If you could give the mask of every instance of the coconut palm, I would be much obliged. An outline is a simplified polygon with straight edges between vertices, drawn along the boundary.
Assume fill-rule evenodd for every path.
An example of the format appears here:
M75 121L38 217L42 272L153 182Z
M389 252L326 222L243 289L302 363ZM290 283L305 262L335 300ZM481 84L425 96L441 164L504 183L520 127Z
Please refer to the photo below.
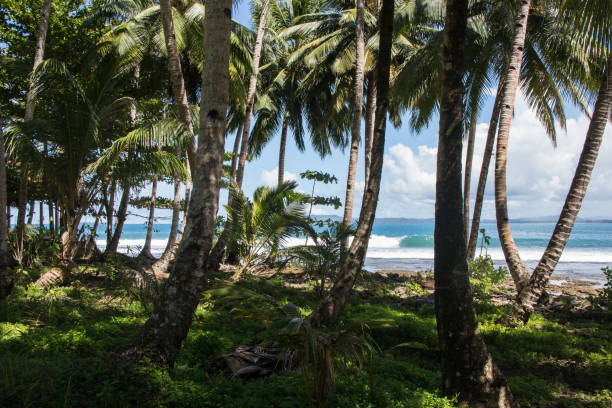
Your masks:
M609 2L593 0L579 4L567 1L561 3L561 24L573 31L574 38L579 39L585 52L595 63L595 67L605 67L584 145L568 194L556 225L546 249L526 285L519 294L517 301L519 306L516 315L520 320L526 322L529 318L544 291L567 242L584 198L597 157L607 122L611 119L612 103L612 55L611 51L612 37L612 8ZM565 69L576 70L583 74L582 66L568 65ZM596 70L591 75L596 76Z
M321 302L315 311L310 315L309 319L315 327L335 322L341 314L345 306L348 294L353 286L357 274L361 269L364 260L376 210L381 181L387 114L387 109L389 98L389 83L393 37L394 0L384 0L381 8L379 20L380 27L378 60L377 69L377 108L375 124L375 134L372 149L372 159L371 174L365 189L359 220L351 246L330 292Z
M436 180L436 206L434 240L435 301L438 333L438 337L441 347L441 369L444 394L456 396L461 404L477 406L516 407L504 376L497 367L488 351L478 328L478 322L472 301L466 257L466 237L463 223L461 178L463 125L464 55L468 17L468 0L451 0L447 2L444 33L443 62L441 83L440 118Z
M238 278L251 267L270 258L275 258L280 248L284 246L286 239L296 235L306 225L304 196L295 192L297 185L293 180L272 188L264 186L257 189L254 194L251 202L238 190L234 188L231 205L227 207L228 221L234 225L234 233L237 237L237 243L239 255L238 266L233 278Z
M200 115L200 126L195 167L193 190L190 200L184 235L181 241L173 268L161 294L156 303L154 311L146 323L141 334L139 348L148 344L153 346L155 360L172 366L190 327L194 312L199 302L205 281L206 271L217 269L222 249L213 247L220 186L223 170L226 113L228 108L231 23L230 11L232 7L231 0L209 0L206 5L204 40L204 55L206 63L202 72L202 93ZM207 171L206 175L198 172Z
M268 30L270 34L270 46L274 51L274 58L261 68L262 86L256 108L257 116L249 142L249 155L257 157L273 136L280 130L279 168L278 179L280 184L284 179L284 161L289 129L300 152L305 149L305 118L309 131L311 145L322 157L330 153L332 146L343 146L345 142L346 124L346 110L342 103L337 104L337 94L333 95L329 92L329 85L339 79L326 69L310 69L296 53L302 44L307 43L311 40L309 34L292 31L294 22L303 16L323 10L325 3L318 0L295 0L271 3ZM317 77L318 81L308 81L308 77Z
M22 255L25 223L25 219L27 196L27 184L29 168L25 163L21 169L18 203L17 234L17 258L20 259ZM43 62L45 45L49 22L49 18L52 4L51 0L45 0L43 4L34 54L32 72L34 72L40 63ZM31 87L26 96L25 112L24 117L24 122L27 126L34 119L35 108L34 94Z

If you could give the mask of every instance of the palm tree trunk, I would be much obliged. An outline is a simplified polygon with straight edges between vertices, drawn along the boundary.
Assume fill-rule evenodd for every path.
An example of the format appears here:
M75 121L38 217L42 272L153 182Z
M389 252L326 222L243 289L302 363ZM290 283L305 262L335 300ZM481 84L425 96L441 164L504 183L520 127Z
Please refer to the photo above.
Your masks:
M437 325L441 356L441 369L444 394L451 396L458 395L460 405L479 407L516 407L504 376L492 360L478 328L478 321L473 305L466 258L466 237L462 207L462 168L463 108L464 85L462 80L464 73L464 52L468 11L468 0L447 0L442 56L443 61L437 165L434 243L435 304Z
M9 262L8 239L8 220L7 205L7 182L5 157L4 138L2 129L3 123L0 122L0 300L6 298L10 293L13 287L13 282L7 270L7 266Z
M529 275L522 262L511 232L507 204L507 189L506 180L508 149L508 142L516 95L518 89L524 44L526 35L527 23L530 5L530 0L519 0L517 14L515 18L515 29L512 46L512 51L503 87L503 94L501 106L496 150L495 173L495 199L497 228L502 249L510 272L518 291L520 291L527 282Z
M107 221L106 230L106 246L109 247L113 237L114 213L114 207L116 188L116 180L113 179L108 193L105 199L105 208Z
M340 268L338 275L330 292L310 316L311 323L315 326L325 325L335 322L341 314L345 306L348 295L354 284L356 276L361 269L366 254L377 205L381 181L384 151L387 112L389 100L389 80L391 60L391 48L393 40L393 24L394 0L383 0L379 21L380 27L380 32L377 74L377 101L375 125L375 131L372 148L371 174L364 190L360 216L356 232L345 259Z
M49 231L53 234L55 233L55 225L54 212L53 203L50 199L47 204L48 206L49 227Z
M194 312L199 302L201 293L205 285L207 271L218 268L218 259L211 259L210 254L215 233L215 226L219 200L220 183L223 173L223 164L226 116L228 104L229 76L229 59L232 0L208 0L206 6L206 14L204 24L204 58L206 62L202 74L202 91L200 115L200 128L196 160L193 167L199 170L193 174L193 189L190 201L185 230L171 273L156 303L154 311L146 323L141 334L139 352L145 349L153 350L153 360L172 366L190 327Z
M463 199L463 205L464 223L466 230L466 242L469 233L470 217L470 201L471 179L472 165L474 152L475 136L478 116L475 110L470 119L470 125L468 137L468 142L466 156L464 180Z
M236 173L237 163L238 163L238 159L240 152L240 144L242 133L243 127L244 126L240 125L237 131L234 143L232 153L233 151L231 166L231 178L233 179Z
M28 208L29 208L28 214L27 225L32 225L33 223L34 212L35 206L35 202L34 200L30 200L28 204Z
M130 185L124 186L119 206L117 213L117 222L114 229L113 235L111 239L110 243L105 250L105 254L113 254L117 252L118 247L120 239L127 215L127 210L129 202L130 190Z
M55 220L55 233L58 234L59 234L61 230L60 217L60 209L58 205L57 200L54 204Z
M517 300L519 305L519 318L526 323L542 295L566 245L588 187L598 154L607 122L609 120L612 103L612 53L608 58L604 75L581 155L577 165L574 177L557 223L547 247L528 283L520 293Z
M41 199L39 202L39 227L41 232L44 226L44 215L43 206L43 202Z
M157 177L154 177L152 184L151 199L150 203L148 220L147 225L147 230L144 244L140 254L142 256L153 259L154 258L151 252L151 245L153 228L154 222L155 206L157 187Z
M374 127L376 108L376 85L375 76L373 72L368 73L368 84L366 101L365 120L365 130L364 153L365 181L366 185L369 178L371 159L372 144L374 131Z
M165 41L168 57L168 66L175 104L176 104L180 120L188 129L191 134L193 134L193 128L186 93L178 48L176 41L174 26L173 22L171 0L160 0L160 11L161 15ZM195 146L192 146L187 149L187 156L191 165L191 174L195 173L193 168L195 152Z
M156 271L161 271L165 272L167 270L170 263L174 258L178 246L177 237L180 219L181 183L180 178L176 175L174 185L174 193L172 214L170 232L166 246L161 256L153 265L153 269Z
M355 22L356 32L356 52L354 88L353 90L354 94L351 133L351 140L344 210L343 219L343 225L347 228L351 226L354 199L354 192L358 160L359 146L361 142L361 133L360 135L362 116L364 78L364 52L365 48L364 31L364 18L365 0L357 0L356 5L356 18ZM342 250L345 251L348 247L348 236L342 241Z
M473 214L468 246L467 255L468 260L474 260L479 231L480 221L486 185L495 139L501 106L501 101L503 85L504 80L501 80L498 88L489 125L485 146L477 190L475 198Z
M285 159L286 148L288 125L288 117L286 112L283 121L281 133L281 137L279 151L278 174L278 185L280 186L284 181Z
M242 187L246 158L248 147L248 140L251 129L251 122L253 114L254 103L261 52L265 30L268 9L269 7L269 0L263 0L254 49L253 56L253 73L250 75L247 93L247 101L245 115L242 132L240 154L236 176L236 183L239 189Z
M27 188L29 168L28 164L24 163L21 169L21 174L20 181L17 226L17 257L21 259L23 248L23 243L25 223L25 216L27 196ZM36 68L43 61L46 38L48 30L50 12L51 10L51 0L44 0L38 31L33 63L32 73ZM35 108L34 95L30 88L26 96L26 101L24 118L24 122L27 124L33 120Z

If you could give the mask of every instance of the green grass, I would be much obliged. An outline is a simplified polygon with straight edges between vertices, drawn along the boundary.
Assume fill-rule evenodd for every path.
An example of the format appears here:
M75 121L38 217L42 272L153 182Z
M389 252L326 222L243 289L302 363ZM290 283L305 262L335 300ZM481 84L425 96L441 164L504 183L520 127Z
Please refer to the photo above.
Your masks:
M214 289L205 294L172 374L160 368L139 365L115 359L114 351L134 338L147 318L149 306L133 299L114 274L106 274L107 278L81 276L69 286L40 291L33 287L17 287L8 299L0 303L0 406L14 407L121 406L170 407L309 407L301 369L255 381L230 379L221 354L239 345L270 342L278 338L279 306L288 303L297 305L302 315L309 314L319 299L312 289L293 289L279 279L266 281L250 278L234 285L217 279ZM478 310L487 344L495 359L507 375L516 398L525 406L611 407L610 379L612 375L612 326L609 322L596 322L575 318L568 322L566 317L536 315L526 327L510 330L494 323L503 310L484 303L478 303ZM451 407L455 404L441 396L437 338L433 307L417 306L387 295L387 290L374 290L368 282L369 297L353 296L342 319L345 326L368 321L370 335L378 351L371 362L361 369L355 362L337 361L334 407Z

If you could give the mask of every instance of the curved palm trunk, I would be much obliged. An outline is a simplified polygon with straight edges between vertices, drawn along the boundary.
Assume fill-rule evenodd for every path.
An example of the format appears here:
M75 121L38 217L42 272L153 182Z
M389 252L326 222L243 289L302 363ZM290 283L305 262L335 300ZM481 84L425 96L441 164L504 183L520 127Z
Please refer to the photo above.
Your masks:
M9 262L8 239L7 187L6 168L5 157L4 138L2 128L3 124L0 122L0 301L9 295L13 287L13 282L7 270L7 266Z
M106 247L110 246L112 239L113 235L114 215L115 199L116 187L116 180L113 179L108 193L104 200L105 202L105 208L107 221L106 226Z
M354 94L351 133L351 140L344 210L343 219L343 224L347 229L351 225L354 200L354 193L359 151L359 145L361 141L361 133L360 135L362 116L364 78L364 54L365 50L364 27L364 18L365 0L357 0L356 5L356 18L355 22L356 38L356 59L355 63ZM348 244L348 236L342 242L342 250L346 251Z
M483 155L483 159L474 204L474 208L467 252L468 261L474 259L477 243L479 231L480 221L487 179L497 131L499 117L499 113L501 108L501 100L503 85L503 79L499 84L490 121Z
M551 275L555 268L568 240L585 195L598 154L607 122L609 120L612 103L612 54L608 59L605 74L600 89L581 155L568 193L563 207L552 236L544 253L527 284L520 293L517 300L520 307L518 311L520 319L526 323L543 293Z
M269 0L264 0L262 4L260 18L256 35L256 40L253 55L253 73L250 75L247 93L247 101L244 122L242 128L242 133L240 154L236 176L236 183L239 189L242 187L246 158L248 147L248 140L251 129L251 124L253 113L255 95L262 47L269 4Z
M147 224L147 229L146 233L145 242L139 256L146 257L152 259L154 258L151 252L151 246L152 236L154 221L155 207L157 188L157 177L154 177L152 182L151 199L149 208L149 212Z
M468 11L468 0L447 0L442 57L443 63L436 179L436 195L434 241L435 305L441 359L441 369L444 394L451 396L458 395L459 403L475 407L516 407L504 376L497 367L487 349L478 327L478 322L472 299L466 255L466 238L462 207L462 159L463 107L464 85L462 79L464 72L464 52Z
M475 136L477 124L477 113L475 112L470 119L470 125L468 137L468 142L466 156L464 180L463 197L463 209L464 223L466 230L466 241L469 233L470 217L470 201L471 179L472 165L474 152Z
M161 15L165 41L168 57L168 66L174 99L174 103L176 104L180 120L188 129L191 134L193 134L193 128L186 93L181 65L172 16L172 11L171 0L160 0L160 11ZM193 165L194 164L195 146L187 147L187 155L188 159L191 164L191 173L193 174L194 170Z
M288 127L288 117L286 113L285 114L283 121L281 133L281 137L279 151L278 176L278 185L280 186L284 181L285 158L287 137Z
M218 268L218 259L211 259L210 253L213 243L223 165L226 117L228 102L229 76L229 59L232 0L208 0L204 25L204 58L207 62L202 73L202 91L200 115L201 126L198 141L198 148L193 167L198 170L193 173L193 188L185 230L171 273L156 303L154 311L146 323L141 334L138 352L145 349L152 350L154 360L172 366L175 360L181 345L187 334L202 291L205 285L207 271Z
M240 152L240 144L242 133L243 127L244 126L240 125L237 131L236 136L234 142L232 153L231 170L231 178L233 179L236 173L237 163L238 163L238 159Z
M123 190L117 214L117 223L115 226L113 234L110 243L105 250L105 254L113 254L117 252L118 247L124 224L127 217L127 210L129 202L130 190L130 186L126 185Z
M511 232L507 204L507 187L506 182L508 143L516 95L518 89L520 72L530 4L530 0L519 0L517 14L515 18L515 28L510 59L507 72L503 86L503 94L500 115L496 150L495 173L495 200L497 227L501 245L510 273L519 292L529 279L529 274L523 264Z
M368 84L366 100L365 119L364 157L365 179L366 185L370 175L371 155L373 138L376 107L376 85L375 76L373 72L368 73Z
M28 207L29 209L28 214L27 225L32 225L33 223L34 212L35 206L35 202L36 201L32 200L28 203Z
M391 49L393 38L393 22L394 0L383 0L379 21L380 27L380 36L377 73L377 98L379 102L376 109L375 132L372 148L371 174L364 190L360 216L356 232L345 259L340 268L338 275L330 292L322 301L317 308L310 316L311 323L315 326L327 325L336 321L344 309L348 295L354 284L356 276L361 269L366 254L377 205L382 173L388 103L389 79L391 60Z
M153 269L156 271L166 271L170 263L174 258L178 244L177 239L180 217L180 203L181 197L180 192L181 182L180 178L175 177L174 188L173 206L170 231L166 246L161 256L153 265Z
M23 243L25 223L25 216L27 196L27 189L29 166L25 163L21 169L20 180L17 226L17 257L21 259L23 251ZM51 9L51 0L44 0L38 31L32 71L33 72L42 61L44 56L44 51L49 22L49 18ZM34 117L35 105L31 88L26 95L26 100L24 121L27 125Z

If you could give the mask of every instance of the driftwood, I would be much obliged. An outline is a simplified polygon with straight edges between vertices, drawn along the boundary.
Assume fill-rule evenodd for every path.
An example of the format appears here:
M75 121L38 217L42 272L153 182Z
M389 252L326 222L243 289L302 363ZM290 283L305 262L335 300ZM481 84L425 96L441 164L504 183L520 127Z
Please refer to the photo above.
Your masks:
M228 366L232 373L232 378L238 377L245 379L253 379L267 376L275 372L293 369L296 365L293 351L274 346L269 347L258 345L252 346L239 346L229 353L223 356Z

